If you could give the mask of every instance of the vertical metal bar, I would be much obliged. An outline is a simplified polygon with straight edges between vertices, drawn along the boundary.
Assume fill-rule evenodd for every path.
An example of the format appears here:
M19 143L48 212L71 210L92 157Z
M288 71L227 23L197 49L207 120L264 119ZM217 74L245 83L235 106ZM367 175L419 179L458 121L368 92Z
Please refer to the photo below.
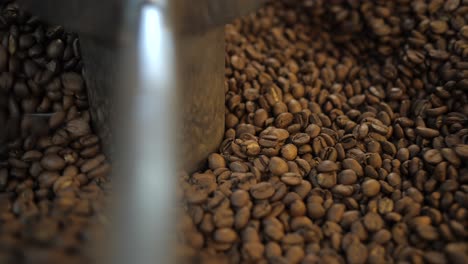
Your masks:
M113 176L117 185L114 205L117 215L113 218L116 222L112 234L115 243L111 249L109 263L172 263L172 256L174 232L175 184L175 152L178 148L175 141L176 123L176 84L173 45L174 36L164 21L165 11L158 5L145 5L137 12L141 12L135 42L131 40L131 30L124 45L122 52L127 55L122 60L123 79L119 84L116 112L118 118L115 129L118 130L116 139L118 143L117 156L117 168ZM129 18L135 18L132 13ZM129 29L132 28L130 20Z

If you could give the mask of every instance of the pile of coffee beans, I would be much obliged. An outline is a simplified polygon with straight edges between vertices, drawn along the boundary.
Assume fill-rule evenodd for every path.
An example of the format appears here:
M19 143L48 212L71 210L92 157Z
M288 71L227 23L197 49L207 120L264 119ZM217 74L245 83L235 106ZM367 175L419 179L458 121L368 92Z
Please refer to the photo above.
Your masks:
M225 80L226 100L226 134L218 152L209 156L205 170L180 177L179 197L185 213L180 217L180 243L176 249L181 257L199 262L236 263L468 263L468 52L468 0L377 0L373 1L333 0L272 0L257 12L226 26ZM59 26L50 26L23 12L13 3L3 3L0 12L0 124L7 124L0 131L0 263L89 263L86 247L95 227L105 220L102 214L110 165L101 151L100 140L92 131L77 36L66 32Z
M209 155L206 170L183 177L181 199L185 201L186 211L179 228L183 231L182 244L178 249L181 255L201 261L241 263L468 263L468 0L378 0L374 1L274 0L254 14L226 26L225 80L226 100L226 128L224 140L217 153Z
M90 233L101 213L104 205L104 190L101 186L106 182L105 176L110 171L110 166L101 150L99 138L92 132L85 84L81 74L82 68L78 39L76 35L65 32L62 26L49 26L22 11L13 3L3 3L0 12L0 215L0 263L88 263L84 246L91 237Z

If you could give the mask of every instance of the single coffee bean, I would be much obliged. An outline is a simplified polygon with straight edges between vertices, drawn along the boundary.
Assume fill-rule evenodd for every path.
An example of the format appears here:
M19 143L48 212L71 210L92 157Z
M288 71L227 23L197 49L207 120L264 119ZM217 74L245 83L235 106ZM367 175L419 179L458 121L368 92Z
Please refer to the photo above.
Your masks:
M342 220L346 207L344 204L340 204L338 203L331 206L327 213L327 220L339 223Z
M363 169L359 163L354 159L349 159L349 158L343 160L342 165L343 169L348 169L352 170L360 177L364 175L364 173Z
M80 168L81 172L86 173L94 169L100 165L105 159L105 156L101 154L92 159L86 161L82 164Z
M457 144L459 145L455 145L454 150L457 155L461 158L466 160L467 158L468 160L468 145L464 144Z
M287 160L293 160L297 157L298 151L297 147L293 144L285 144L281 149L281 153L283 157Z
M289 186L296 186L302 183L302 178L298 173L290 172L289 172L282 174L280 178L282 182Z
M325 173L319 173L317 176L317 182L321 187L326 188L331 188L336 185L337 179L337 177L336 172L327 172Z
M250 194L256 199L267 199L274 195L275 190L272 184L267 182L262 182L252 186L250 189Z
M415 132L424 138L432 138L436 137L440 135L439 131L434 129L423 127L416 127Z
M274 157L270 159L269 168L270 172L275 175L281 175L287 172L288 170L288 166L286 162L282 159L278 157Z
M212 153L208 158L209 168L213 170L220 168L225 168L226 166L226 162L224 158L220 155L216 153Z
M46 52L48 57L54 59L62 58L65 47L65 46L62 40L58 39L51 41L47 47Z
M366 214L363 219L363 223L366 228L369 232L375 232L379 230L383 227L384 223L383 219L381 218L379 214L371 212L370 212Z
M424 160L429 163L432 164L436 164L440 163L443 159L442 155L439 150L435 149L429 149L431 150L427 150L423 155Z
M381 186L379 182L377 180L371 179L367 179L369 180L365 180L362 184L362 191L365 196L370 197L377 195L380 191Z
M47 154L43 156L40 162L42 167L47 170L56 171L58 171L64 168L66 164L64 159L56 154L54 154L50 153L52 154Z
M246 206L249 200L249 193L243 190L237 190L233 192L231 196L231 202L234 206L239 207L241 207Z
M353 264L361 264L366 263L367 258L368 254L366 246L365 246L359 242L352 242L346 249L346 259L348 263Z
M322 205L323 204L315 203L309 203L308 202L307 207L308 216L312 218L313 219L319 219L325 216L326 211Z
M68 90L74 93L76 93L81 92L84 88L84 81L82 77L78 74L73 72L62 73L61 78L62 84L65 90Z
M262 243L256 242L248 242L243 245L241 250L243 258L246 260L250 262L254 262L260 260L262 257L264 253L264 246Z
M91 133L91 130L88 122L83 119L79 118L78 119L74 119L68 122L65 127L66 131L73 137L75 138L80 137L87 135Z
M327 160L320 162L317 167L317 171L320 172L333 172L338 170L338 166L335 162Z
M416 225L416 230L419 236L424 239L426 240L433 241L438 239L440 237L436 228L430 225L418 225L417 227Z
M356 174L353 170L349 169L344 169L346 170L342 170L338 175L338 183L342 184L349 185L356 183L357 179L358 179Z
M219 228L221 229L217 229L214 234L214 240L218 242L225 243L232 243L237 239L237 235L235 231L229 228Z

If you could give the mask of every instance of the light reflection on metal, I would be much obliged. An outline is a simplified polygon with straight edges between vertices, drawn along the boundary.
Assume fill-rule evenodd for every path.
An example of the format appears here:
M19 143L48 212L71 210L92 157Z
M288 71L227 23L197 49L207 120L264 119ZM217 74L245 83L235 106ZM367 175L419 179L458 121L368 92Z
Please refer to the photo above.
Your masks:
M144 5L141 10L136 49L136 68L130 70L136 77L134 89L126 98L130 103L128 120L123 121L126 126L128 143L126 145L128 153L121 156L128 161L123 173L117 171L118 183L125 194L116 198L118 207L127 208L124 215L120 213L116 230L127 230L116 235L117 249L112 250L113 258L109 263L156 263L171 263L173 246L171 241L174 237L174 217L172 213L174 207L175 183L176 179L175 170L175 124L174 111L176 88L173 45L173 36L171 31L163 21L165 14L157 5ZM126 173L133 175L122 175Z

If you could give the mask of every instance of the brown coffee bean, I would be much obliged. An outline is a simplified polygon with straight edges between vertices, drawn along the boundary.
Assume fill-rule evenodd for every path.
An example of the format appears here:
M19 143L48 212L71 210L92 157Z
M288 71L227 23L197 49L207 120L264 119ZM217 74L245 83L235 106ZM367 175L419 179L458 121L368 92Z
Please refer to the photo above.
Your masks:
M288 166L286 162L282 159L278 157L274 157L270 159L269 168L270 172L275 175L281 175L287 172L288 170Z
M43 156L40 162L42 167L47 170L56 171L58 171L64 168L66 164L64 159L56 154L47 154Z
M433 32L437 34L442 34L446 32L448 28L448 26L446 22L441 20L435 20L437 21L433 21L430 23L430 27Z
M97 167L88 172L87 175L90 178L96 178L108 176L111 171L112 166L108 163L106 162L104 163L103 163Z
M297 173L291 172L287 172L289 173L284 173L280 178L282 182L289 186L296 186L302 183L302 177Z
M319 219L325 216L326 211L322 205L318 203L309 203L308 202L307 207L308 216L312 218L313 219Z
M306 207L306 205L300 200L294 200L289 206L289 208L291 216L296 217L305 215L307 210Z
M278 257L282 255L282 250L279 244L275 242L268 242L265 246L265 256L269 259L270 259L274 257Z
M258 242L249 242L244 244L241 250L242 251L242 255L246 261L255 261L261 259L264 253L265 248L264 245Z
M68 90L72 92L77 93L83 90L84 88L84 81L82 77L78 74L73 72L62 73L61 78L62 84L65 90Z
M440 135L439 131L434 129L423 127L416 127L415 132L416 130L416 133L424 138L432 138L436 137Z
M365 180L362 184L362 191L365 196L370 197L377 195L380 191L381 186L379 182L377 180L371 179L367 179L369 180Z
M378 212L381 214L385 214L393 211L393 207L394 205L393 200L392 200L388 198L384 197L385 198L379 199L378 204Z
M252 186L250 189L250 194L256 199L267 199L271 197L275 192L275 190L272 184L267 182L262 182Z
M50 171L44 171L38 175L38 178L39 184L41 187L48 188L52 187L54 183L58 178L60 175L59 173Z
M219 228L221 229L217 229L214 233L214 240L218 242L225 243L232 243L237 239L237 235L235 231L229 228Z
M352 242L346 249L346 259L348 263L357 264L362 264L366 262L368 255L367 249L364 245L359 242Z
M342 163L343 170L344 169L348 169L352 170L360 177L364 175L364 173L363 169L359 163L356 160L352 159L344 159Z
M285 112L278 115L275 120L275 127L282 128L286 128L292 123L293 119L294 118L292 114L288 112Z
M461 158L466 160L467 158L468 160L468 145L464 144L465 145L459 144L457 145L455 145L454 150L457 155Z
M367 164L371 166L376 169L378 169L382 167L382 158L380 154L374 153L368 153L366 159Z
M212 153L208 158L209 168L213 170L220 168L225 168L226 166L226 162L224 158L220 155L216 153Z
M431 150L427 150L423 155L424 160L429 163L432 164L436 164L440 163L443 159L442 155L439 150L435 149L429 149Z
M249 193L243 190L237 190L233 192L231 196L231 202L234 206L239 207L241 207L246 206L249 200Z
M240 70L244 69L245 65L245 63L244 59L238 56L232 56L231 59L231 64L235 69Z
M371 232L375 232L383 228L384 222L382 218L381 218L379 214L371 212L370 212L366 214L363 219L363 223L367 230Z
M333 205L328 209L327 216L327 220L339 223L342 220L346 207L344 204L340 204L338 203Z
M448 161L455 166L459 166L461 164L461 160L460 159L457 155L453 149L448 148L444 148L440 150L442 155L444 159ZM440 164L442 164L441 162Z
M320 162L317 166L317 171L320 172L333 172L338 170L338 166L335 162L327 160Z
M439 237L439 233L438 235L437 229L430 225L418 225L417 227L416 225L416 230L419 236L424 239L426 240L433 241L438 239Z
M92 158L99 154L100 150L100 146L99 145L95 145L90 147L84 148L84 149L80 151L79 155L83 158Z
M240 230L244 228L247 225L250 218L251 217L250 208L246 207L241 207L236 213L234 219L234 228L235 226L236 230Z
M81 172L86 173L96 168L106 159L104 155L101 154L92 159L86 160L80 167Z
M314 124L310 124L305 130L305 132L309 135L311 139L313 139L319 135L321 131L321 129L318 125Z
M283 157L287 160L294 160L297 156L298 151L296 146L293 144L285 144L281 149L281 153Z
M338 175L338 183L342 184L349 185L356 183L357 179L357 175L356 174L353 170L349 169L344 169L346 170L342 170Z
M228 228L232 227L234 223L234 216L233 211L229 209L220 208L216 210L214 214L214 222L216 226L216 227L221 228L225 227Z
M312 186L310 182L306 180L302 180L300 184L294 187L294 192L298 194L301 198L302 199L304 199L309 193L312 188Z
M63 55L64 49L65 47L63 41L59 39L58 39L51 41L47 47L46 52L49 58L56 59L61 58Z
M90 127L88 122L83 119L79 118L78 119L74 119L68 122L65 127L66 131L70 134L70 136L75 138L84 136L89 134L91 131Z
M252 213L252 217L256 219L260 219L263 218L271 213L272 209L272 206L266 201L261 201L259 202L253 206Z
M317 176L317 182L321 187L326 188L331 188L336 185L337 179L337 177L336 172L327 172L325 173L319 173Z

